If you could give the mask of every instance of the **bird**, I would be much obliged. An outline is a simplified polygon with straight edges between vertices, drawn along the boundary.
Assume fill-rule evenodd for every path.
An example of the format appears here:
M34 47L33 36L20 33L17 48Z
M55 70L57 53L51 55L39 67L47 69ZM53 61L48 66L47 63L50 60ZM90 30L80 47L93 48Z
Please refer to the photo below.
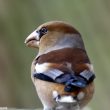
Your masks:
M37 49L38 53L37 54L32 62L31 69L31 78L41 102L43 105L43 110L80 110L84 108L91 100L94 94L95 89L94 78L95 80L95 75L93 67L89 58L81 35L78 30L77 30L70 24L63 21L49 21L39 26L25 39L25 43L27 47L33 48Z

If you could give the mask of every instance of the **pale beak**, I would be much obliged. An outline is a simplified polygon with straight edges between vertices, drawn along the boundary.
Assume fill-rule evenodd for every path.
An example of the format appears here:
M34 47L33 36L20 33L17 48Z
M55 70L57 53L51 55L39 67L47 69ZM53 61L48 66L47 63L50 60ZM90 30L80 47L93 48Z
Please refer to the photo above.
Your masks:
M39 39L40 41L39 33L35 31L33 32L26 38L24 44L25 42L27 46L36 48L37 47L39 46Z

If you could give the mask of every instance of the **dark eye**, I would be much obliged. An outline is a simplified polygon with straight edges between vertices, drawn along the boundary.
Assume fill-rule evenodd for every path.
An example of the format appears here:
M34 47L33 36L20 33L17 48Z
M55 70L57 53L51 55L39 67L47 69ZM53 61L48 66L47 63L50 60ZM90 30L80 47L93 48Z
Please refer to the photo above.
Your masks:
M44 27L39 30L39 31L44 34L47 33L47 28Z
M41 37L46 34L48 30L46 29L48 28L42 27L38 32L40 36Z

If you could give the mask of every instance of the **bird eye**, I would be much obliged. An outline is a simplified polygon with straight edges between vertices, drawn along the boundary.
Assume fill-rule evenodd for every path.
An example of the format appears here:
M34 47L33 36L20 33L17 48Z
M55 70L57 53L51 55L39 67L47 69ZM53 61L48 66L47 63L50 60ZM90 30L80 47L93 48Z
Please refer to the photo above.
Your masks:
M36 32L39 33L40 37L41 37L46 34L48 30L46 29L48 28L43 27L38 31Z
M44 34L47 33L47 28L43 27L40 29L40 32Z

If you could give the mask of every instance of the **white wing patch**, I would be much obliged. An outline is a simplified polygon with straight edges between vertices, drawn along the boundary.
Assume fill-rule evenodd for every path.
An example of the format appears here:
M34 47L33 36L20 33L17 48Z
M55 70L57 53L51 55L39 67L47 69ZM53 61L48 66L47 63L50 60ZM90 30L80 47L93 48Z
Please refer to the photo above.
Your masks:
M46 63L40 64L37 63L35 67L35 69L37 73L42 73L46 72L49 68L50 63Z
M94 69L92 64L87 63L86 65L87 65L90 71L94 72Z

